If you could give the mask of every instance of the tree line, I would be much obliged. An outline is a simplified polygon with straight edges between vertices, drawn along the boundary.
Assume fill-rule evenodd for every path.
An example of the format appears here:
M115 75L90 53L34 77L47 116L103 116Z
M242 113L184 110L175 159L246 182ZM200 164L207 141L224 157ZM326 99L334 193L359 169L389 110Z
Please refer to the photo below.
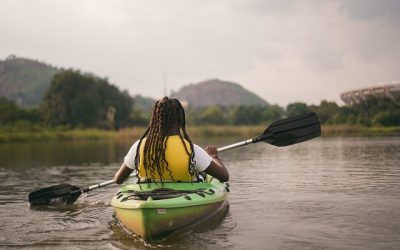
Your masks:
M103 79L89 74L83 74L79 71L71 70L66 70L55 75L40 104L37 108L26 110L19 107L14 103L4 98L0 99L0 125L7 126L13 125L18 127L28 127L34 125L38 125L46 127L87 128L117 129L133 125L139 120L134 117L136 113L132 111L133 105L133 100L129 94L125 91L121 91L115 86L109 83L107 79Z
M109 83L107 79L103 79L87 74L83 74L79 71L71 70L66 70L55 75L39 106L34 109L24 109L4 98L0 98L0 126L14 126L27 127L31 126L52 127L85 128L117 129L137 125L147 125L150 114L142 112L136 109L132 97L125 91L121 91L115 86ZM338 124L372 126L400 126L400 98L393 99L375 96L352 106L340 106L334 102L323 101L318 105L310 105L300 102L292 103L284 107L278 105L258 106L212 106L200 108L186 107L187 124L192 125L253 125L269 123L284 117L288 117L311 111L318 113L321 124L337 125Z
M369 127L374 126L400 126L400 97L393 99L381 96L372 96L353 106L339 106L337 103L324 100L318 105L308 105L301 102L291 103L284 108L277 105L271 105L267 107L257 106L247 106L225 107L215 106L198 109L187 109L189 123L194 124L212 124L221 125L225 124L240 125L253 125L269 123L284 117L290 117L312 111L317 113L322 125L360 125Z

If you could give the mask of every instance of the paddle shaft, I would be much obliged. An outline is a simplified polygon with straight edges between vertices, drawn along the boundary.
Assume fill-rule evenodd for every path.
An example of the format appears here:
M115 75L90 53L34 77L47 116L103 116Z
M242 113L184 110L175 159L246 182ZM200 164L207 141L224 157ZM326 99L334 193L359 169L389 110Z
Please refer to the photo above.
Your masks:
M226 151L240 147L249 145L250 144L256 143L258 142L266 139L270 137L268 136L261 136L263 137L258 137L246 140L229 145L222 147L217 149L218 152L222 152Z
M109 180L104 182L103 182L89 186L90 187L83 188L79 191L81 191L81 193L88 192L95 189L107 186L115 183L114 180Z

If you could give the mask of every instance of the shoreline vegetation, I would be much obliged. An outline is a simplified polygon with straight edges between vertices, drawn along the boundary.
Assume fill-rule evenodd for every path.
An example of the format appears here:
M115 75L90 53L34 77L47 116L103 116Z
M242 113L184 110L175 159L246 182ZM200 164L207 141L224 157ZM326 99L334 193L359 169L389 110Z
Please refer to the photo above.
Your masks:
M117 131L113 130L103 130L95 128L74 129L62 128L36 128L27 129L7 128L0 128L0 143L15 142L46 141L63 141L86 140L132 140L140 138L145 131L145 127L133 127L121 129ZM246 139L258 136L265 130L266 125L243 125L239 126L229 125L203 125L199 126L188 126L187 130L190 136L194 138L209 137L238 137ZM322 125L322 136L381 136L400 135L400 126L386 127L370 127L358 125Z
M38 104L29 108L18 105L19 99L10 100L5 97L0 97L0 142L30 141L117 140L125 141L137 139L142 135L150 117L155 100L139 99L134 99L126 92L109 83L107 79L100 78L90 74L82 73L78 70L69 69L55 74L52 78L50 84ZM300 102L289 103L286 107L269 104L249 104L245 102L235 102L229 105L216 102L205 106L188 105L194 101L187 100L185 111L185 118L190 136L195 140L199 139L216 140L222 137L229 137L233 139L246 139L256 137L264 131L265 125L283 118L303 114L311 111L316 113L323 128L322 136L349 136L400 135L400 96L372 95L349 106L340 106L334 102L322 100L319 105L310 105ZM194 91L196 98L208 99L208 95L201 95ZM236 100L233 96L229 96L225 99ZM235 88L240 86L231 82Z

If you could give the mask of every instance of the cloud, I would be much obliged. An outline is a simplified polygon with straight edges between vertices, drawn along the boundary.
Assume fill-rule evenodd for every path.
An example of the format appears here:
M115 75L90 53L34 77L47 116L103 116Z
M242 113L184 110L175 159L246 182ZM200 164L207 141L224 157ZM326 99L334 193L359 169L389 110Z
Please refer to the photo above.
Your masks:
M342 0L338 2L341 10L345 11L351 18L362 20L366 20L380 18L386 18L394 20L399 23L400 19L400 1L396 0L378 0L380 1L372 0Z
M233 9L239 12L246 12L256 14L266 14L287 13L293 11L294 6L298 0L282 0L278 1L274 0L230 0L229 3Z
M55 2L50 0L26 1L2 0L0 8L5 10L0 17L0 31L2 38L0 45L0 56L4 58L11 53L39 59L58 66L78 68L105 77L134 94L138 93L154 97L160 96L163 91L163 74L166 73L168 87L176 90L185 84L215 77L240 83L267 99L283 104L295 99L315 102L319 98L336 99L342 89L366 82L392 80L400 75L395 66L400 64L400 33L397 16L398 6L397 1L333 0L326 1L288 0L284 1L260 0L242 0L166 1L154 0L150 1L100 0L96 1L72 0ZM312 89L320 92L312 94L303 89Z

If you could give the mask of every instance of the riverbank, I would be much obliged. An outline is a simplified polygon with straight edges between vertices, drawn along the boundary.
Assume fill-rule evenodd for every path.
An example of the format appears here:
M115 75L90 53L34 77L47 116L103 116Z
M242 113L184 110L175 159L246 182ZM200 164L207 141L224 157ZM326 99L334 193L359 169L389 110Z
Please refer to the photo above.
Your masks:
M133 140L141 137L145 130L145 127L133 127L115 131L95 129L73 129L37 128L29 130L10 129L0 128L0 143L26 141L44 141L87 140L101 140L105 139L124 140ZM188 132L191 137L230 137L251 138L261 134L267 126L261 125L232 126L226 125L220 126L214 125L207 125L203 126L191 126L187 128ZM367 127L356 125L324 125L322 128L322 136L363 136L386 135L400 135L400 127Z
M37 128L29 130L13 129L7 128L8 129L0 128L0 143L12 142L35 141L44 141L93 140L132 140L140 138L145 131L145 127L133 127L131 128L126 128L116 131L111 130L89 129L75 129ZM227 137L231 136L246 137L253 137L263 132L266 126L221 126L209 125L207 126L200 126L188 127L187 130L191 137Z
M322 135L325 136L369 136L390 135L400 135L400 126L390 127L369 127L358 125L325 125L323 126L322 127Z

